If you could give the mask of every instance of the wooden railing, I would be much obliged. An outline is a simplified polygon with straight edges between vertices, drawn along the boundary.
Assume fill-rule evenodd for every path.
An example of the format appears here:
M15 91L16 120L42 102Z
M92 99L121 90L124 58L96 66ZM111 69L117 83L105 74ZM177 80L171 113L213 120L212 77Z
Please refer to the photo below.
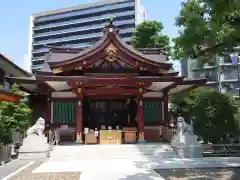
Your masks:
M207 157L240 157L240 144L205 144L204 147L204 156Z

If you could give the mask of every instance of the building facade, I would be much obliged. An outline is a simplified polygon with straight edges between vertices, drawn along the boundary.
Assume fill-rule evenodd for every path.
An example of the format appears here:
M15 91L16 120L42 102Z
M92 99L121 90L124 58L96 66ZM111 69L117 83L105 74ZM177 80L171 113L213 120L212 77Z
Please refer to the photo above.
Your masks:
M39 69L40 69L44 62L44 56L48 50L45 45L51 46L74 47L80 47L82 48L90 46L97 41L98 41L103 34L102 29L106 24L109 18L112 17L115 19L115 25L120 29L120 35L126 43L130 43L136 24L140 23L146 19L146 11L140 3L140 0L108 0L104 1L61 9L33 14L30 19L30 30L29 53L29 61L31 61L31 67L32 73Z
M224 93L228 93L234 96L238 97L240 93L239 94L240 81L238 77L238 75L237 64L233 64L229 55L225 55L227 56L223 56L216 58L214 62L210 64L199 65L199 63L195 60L186 60L181 63L183 75L186 77L193 78L204 78L208 79L206 85L215 89L220 92ZM238 67L240 70L240 64L238 61Z
M19 67L11 60L2 54L0 52L0 101L4 101L19 102L20 98L19 96L9 93L7 90L11 87L12 83L7 81L4 77L6 76L13 77L27 77L31 76L29 73Z
M10 89L8 88L12 85L3 77L6 76L15 77L19 77L23 76L24 77L31 76L30 73L27 72L18 66L11 60L2 54L0 52L0 86L1 86L6 89Z

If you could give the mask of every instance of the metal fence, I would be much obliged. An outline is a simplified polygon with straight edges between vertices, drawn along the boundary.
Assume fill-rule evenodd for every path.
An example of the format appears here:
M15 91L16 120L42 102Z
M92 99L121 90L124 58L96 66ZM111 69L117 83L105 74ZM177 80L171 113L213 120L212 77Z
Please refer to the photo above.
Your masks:
M240 144L205 144L204 147L204 156L207 157L240 157Z
M14 155L17 153L14 153L15 144L17 143L21 144L22 142L22 137L21 133L17 132L12 132L12 143L6 145L0 144L0 165L1 165L10 161L11 161L12 157L12 155Z
M0 145L0 165L1 165L10 161L11 161L11 154L12 144L8 144L4 146L2 145Z

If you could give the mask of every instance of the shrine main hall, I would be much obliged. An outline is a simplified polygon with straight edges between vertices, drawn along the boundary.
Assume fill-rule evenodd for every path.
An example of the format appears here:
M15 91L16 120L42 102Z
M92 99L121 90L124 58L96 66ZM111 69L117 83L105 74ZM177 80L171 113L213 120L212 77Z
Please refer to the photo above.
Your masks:
M124 42L119 35L118 30L111 22L103 30L103 37L91 47L83 48L53 47L49 46L49 51L45 56L45 62L42 68L30 77L6 77L7 80L18 84L22 90L28 93L30 105L33 110L33 121L40 117L44 117L47 125L59 130L60 135L60 139L72 137L73 142L89 144L113 144L132 143L144 141L159 141L162 135L162 129L168 124L169 118L168 109L169 97L177 93L184 91L189 90L205 83L206 79L193 80L185 79L172 70L172 64L168 62L165 54L156 48L135 49Z

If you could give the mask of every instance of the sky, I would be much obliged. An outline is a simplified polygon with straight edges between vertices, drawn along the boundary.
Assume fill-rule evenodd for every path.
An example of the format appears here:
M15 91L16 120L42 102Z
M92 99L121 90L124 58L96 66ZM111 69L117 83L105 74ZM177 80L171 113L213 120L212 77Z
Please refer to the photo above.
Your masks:
M81 4L85 4L91 2L96 2L100 0L41 0L37 1L29 0L7 0L1 2L0 9L0 20L1 24L0 29L0 52L12 60L18 65L24 69L24 61L28 54L28 46L30 26L30 18L31 14L48 10L52 10ZM147 20L157 20L163 23L164 28L163 32L168 35L172 37L177 36L178 29L174 25L174 20L178 13L180 9L182 0L141 0L142 5L146 8L147 12ZM174 63L174 65L178 67L178 63Z

